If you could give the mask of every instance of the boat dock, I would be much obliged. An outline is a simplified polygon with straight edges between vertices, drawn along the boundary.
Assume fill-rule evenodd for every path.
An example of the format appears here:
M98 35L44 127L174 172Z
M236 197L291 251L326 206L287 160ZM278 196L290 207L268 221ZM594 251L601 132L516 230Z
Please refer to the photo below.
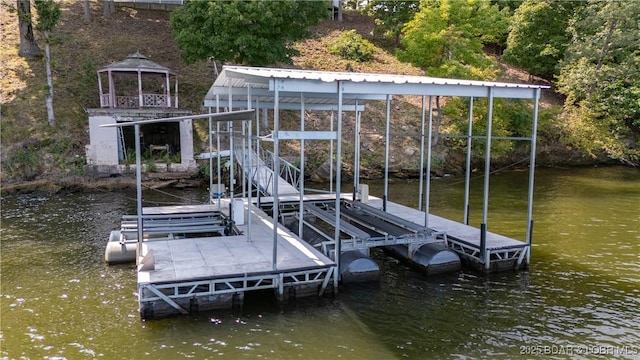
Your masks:
M351 281L366 281L377 278L379 267L369 256L371 248L379 247L429 275L460 270L461 263L485 273L527 267L529 263L533 224L532 213L538 104L543 86L396 75L343 73L300 70L225 66L204 98L210 113L179 117L122 122L103 126L134 126L138 214L124 216L119 230L112 231L105 254L106 262L133 261L137 262L140 315L145 318L231 307L241 304L246 293L259 290L273 291L279 302L296 297L338 292L339 284ZM209 204L142 208L141 126L159 122L178 122L208 119L209 154L200 158L207 159L210 171ZM434 96L457 96L469 99L467 134L456 135L467 140L467 155L464 210L469 208L472 143L479 139L484 146L484 186L482 192L482 220L479 228L430 214L430 179ZM525 141L531 145L527 199L526 239L521 241L487 231L490 177L491 142L493 138L509 141ZM418 96L422 98L419 163L419 207L414 209L389 201L389 183L392 96ZM380 197L371 196L360 176L361 116L366 104L374 101L386 103L384 143L384 190ZM519 137L496 137L491 132L494 98L533 100L531 134ZM319 141L328 146L329 190L318 192L305 188L305 143ZM353 194L341 192L344 146L352 144L353 148ZM487 98L486 134L473 136L475 98ZM331 122L328 129L305 130L306 114L313 111ZM299 129L280 128L281 110L299 111ZM281 158L280 146L286 142L300 150L298 165ZM343 140L343 129L346 115L353 123L353 142ZM222 154L228 155L229 161L221 161Z

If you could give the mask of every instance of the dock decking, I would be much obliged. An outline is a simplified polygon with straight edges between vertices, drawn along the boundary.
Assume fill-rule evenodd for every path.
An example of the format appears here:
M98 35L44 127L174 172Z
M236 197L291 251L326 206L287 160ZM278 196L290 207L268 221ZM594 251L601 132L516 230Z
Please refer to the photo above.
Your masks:
M277 264L273 266L273 219L256 207L252 205L251 227L251 239L247 235L247 225L238 226L243 235L151 240L143 241L138 272L138 283L141 313L145 316L157 316L175 312L188 313L195 304L199 309L214 308L231 304L233 296L247 291L273 288L283 297L285 287L299 289L305 286L316 292L320 288L324 289L329 282L335 263L280 225L277 231ZM144 215L211 211L218 208L211 205L196 205L185 207L144 208ZM222 213L228 212L228 206L222 206ZM222 295L228 296L226 300L219 302ZM209 300L215 298L217 304Z
M486 236L486 253L482 255L481 246L481 229L435 215L429 213L429 228L446 233L446 242L448 246L468 261L471 266L479 270L487 272L520 266L529 247L525 242L487 231ZM424 212L388 201L387 206L387 211L417 224L424 225ZM376 207L382 207L382 198L370 197L369 204Z
M446 234L446 243L448 247L455 251L475 269L485 272L497 271L520 267L529 249L529 245L522 241L487 231L486 236L486 253L482 254L481 247L481 229L435 215L429 213L429 228L437 232ZM424 212L388 200L387 205L387 212L407 220L419 226L424 226ZM324 202L334 200L336 195L324 194L305 195L304 202ZM368 199L368 205L382 210L384 200L370 195ZM280 204L299 201L299 196L286 195L280 197ZM264 197L259 201L263 204L270 204L273 200L269 197ZM343 193L340 198L351 201L352 193Z
M138 283L141 317L155 317L175 313L188 313L192 311L230 307L248 291L272 289L283 299L287 287L290 293L322 294L335 274L336 263L278 223L277 232L277 262L273 264L274 244L273 219L255 204L249 205L244 198L244 211L251 210L251 214L243 225L238 225L239 234L226 236L206 236L179 238L149 238L142 242L138 270ZM455 251L473 267L486 272L519 267L529 247L524 242L487 231L485 254L481 250L480 229L430 214L428 227L445 240L446 245ZM157 219L184 218L190 219L213 213L228 217L230 212L229 199L222 199L220 208L216 205L196 205L143 208L143 217ZM418 230L424 227L424 212L388 201L387 212L414 224ZM335 201L335 194L304 195L305 203L325 203ZM370 196L367 204L374 208L382 209L382 199ZM299 196L289 195L280 198L281 204L299 202ZM261 201L263 205L271 203L274 199L262 197ZM341 198L350 201L352 194L342 194ZM180 226L175 226L176 233L180 232Z

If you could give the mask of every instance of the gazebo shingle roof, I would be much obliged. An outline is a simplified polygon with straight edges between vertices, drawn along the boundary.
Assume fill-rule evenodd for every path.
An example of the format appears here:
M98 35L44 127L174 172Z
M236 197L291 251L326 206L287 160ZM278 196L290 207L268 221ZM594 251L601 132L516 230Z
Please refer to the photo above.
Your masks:
M121 61L115 62L98 70L100 72L110 70L108 69L119 71L135 71L142 70L145 72L158 72L174 74L171 70L166 67L160 65L149 60L149 58L145 56L138 52L135 53L130 55L126 59Z

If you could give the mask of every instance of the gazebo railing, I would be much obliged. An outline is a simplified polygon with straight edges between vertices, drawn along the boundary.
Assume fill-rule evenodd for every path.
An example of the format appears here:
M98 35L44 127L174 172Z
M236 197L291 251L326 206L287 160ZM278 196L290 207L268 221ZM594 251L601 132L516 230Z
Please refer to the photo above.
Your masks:
M100 99L100 103L101 107L111 107L110 95L108 94L101 94Z
M166 94L142 94L143 98L143 107L168 107L168 98Z
M136 95L132 96L115 96L115 106L112 106L111 102L111 98L109 94L102 94L100 97L101 107L132 108L168 108L168 96L165 94L142 94L143 106L140 106L139 100L139 96Z
M121 108L139 108L139 98L136 96L116 96L116 106L114 107Z

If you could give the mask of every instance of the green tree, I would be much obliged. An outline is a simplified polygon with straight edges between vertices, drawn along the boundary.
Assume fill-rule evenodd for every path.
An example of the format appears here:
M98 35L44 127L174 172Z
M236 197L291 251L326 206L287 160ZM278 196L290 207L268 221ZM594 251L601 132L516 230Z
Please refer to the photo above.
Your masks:
M268 65L280 62L291 63L291 57L299 53L290 46L296 41L310 35L307 27L316 24L322 19L328 17L330 5L323 1L306 1L283 0L279 1L189 1L172 13L170 23L174 38L180 49L183 60L188 63L212 58L217 61L259 66Z
M507 32L506 12L501 12L496 5L492 5L487 1L478 1L472 0L466 1L430 0L421 2L421 9L403 30L404 36L401 41L404 49L398 51L398 58L423 68L430 75L434 76L476 79L491 79L496 78L497 70L496 62L485 54L483 50L483 43L493 41Z
M51 67L51 58L50 51L51 33L57 24L61 14L60 4L53 0L35 0L35 4L38 15L38 21L36 26L36 30L42 33L45 40L45 52L47 83L47 87L46 104L49 124L53 126L56 124L53 107L53 97L54 93L52 72Z
M352 30L346 31L337 39L328 45L328 49L329 53L347 59L354 60L360 62L366 62L373 59L375 51L375 46L364 38L353 29Z
M532 74L545 77L551 79L558 71L558 64L562 59L571 37L566 30L574 12L579 8L585 5L583 1L535 0L525 0L516 10L511 19L510 29L507 40L507 46L503 58L506 62L523 68Z
M394 39L396 46L400 44L400 38L402 30L406 23L410 21L419 10L419 1L384 0L370 0L363 11L373 18L376 25L373 31L374 35L380 35Z
M568 126L581 129L582 139L573 138L574 142L579 142L587 151L604 150L612 157L627 161L637 161L639 157L637 142L640 137L640 21L640 1L590 1L575 17L571 22L568 30L572 37L571 44L567 47L557 83L558 91L567 96L565 104L565 115ZM628 139L636 139L636 151L629 147Z

